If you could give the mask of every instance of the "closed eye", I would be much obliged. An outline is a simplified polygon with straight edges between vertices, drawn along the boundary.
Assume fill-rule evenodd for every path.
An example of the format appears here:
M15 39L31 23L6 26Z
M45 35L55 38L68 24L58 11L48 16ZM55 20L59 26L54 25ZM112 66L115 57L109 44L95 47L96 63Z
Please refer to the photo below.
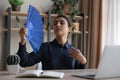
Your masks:
M53 25L57 25L59 22L62 26L63 25L66 23L62 20L58 21L54 21Z

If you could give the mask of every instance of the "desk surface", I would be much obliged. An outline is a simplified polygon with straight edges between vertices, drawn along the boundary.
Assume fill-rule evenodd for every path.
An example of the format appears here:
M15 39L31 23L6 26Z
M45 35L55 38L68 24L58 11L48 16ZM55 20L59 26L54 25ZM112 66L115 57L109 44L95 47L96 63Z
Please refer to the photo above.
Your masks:
M54 71L64 72L65 74L63 78L59 80L88 80L90 79L86 79L72 76L74 74L79 74L83 72L92 72L96 70L94 69L89 69L81 70L77 69L79 70L56 70ZM39 79L44 80L42 79L46 80L50 80L51 79L52 80L51 78L16 78L15 75L9 75L7 71L0 71L0 80L41 80ZM120 80L120 78L116 78L114 79L104 79L107 80ZM58 80L59 79L54 79L54 80ZM103 79L102 78L102 80L103 80Z

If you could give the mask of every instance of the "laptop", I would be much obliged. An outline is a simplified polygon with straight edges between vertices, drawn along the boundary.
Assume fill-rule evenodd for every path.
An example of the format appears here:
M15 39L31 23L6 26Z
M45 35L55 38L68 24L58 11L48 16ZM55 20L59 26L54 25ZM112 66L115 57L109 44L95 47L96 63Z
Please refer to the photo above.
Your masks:
M90 74L86 72L82 74L83 73L79 74L74 74L73 76L81 77L82 78L94 79L98 79L113 78L120 78L120 46L115 45L113 46L112 46L108 45L110 46L105 46L103 53L100 60L100 63L99 63L97 71L92 73L91 71Z

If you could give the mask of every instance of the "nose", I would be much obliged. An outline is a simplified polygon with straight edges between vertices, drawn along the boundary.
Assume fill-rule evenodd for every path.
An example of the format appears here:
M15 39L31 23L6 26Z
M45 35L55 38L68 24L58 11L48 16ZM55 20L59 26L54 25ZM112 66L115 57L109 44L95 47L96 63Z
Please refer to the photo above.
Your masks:
M60 22L56 22L58 23L55 25L60 26Z

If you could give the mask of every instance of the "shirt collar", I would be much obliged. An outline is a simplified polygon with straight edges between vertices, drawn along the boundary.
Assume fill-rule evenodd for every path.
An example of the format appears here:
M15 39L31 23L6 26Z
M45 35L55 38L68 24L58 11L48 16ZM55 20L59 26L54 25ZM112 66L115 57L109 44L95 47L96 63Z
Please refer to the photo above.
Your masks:
M68 43L68 41L67 41L64 46L63 48L65 48L70 49L71 45L72 44ZM55 38L52 42L56 45L60 47L62 47L57 41Z

